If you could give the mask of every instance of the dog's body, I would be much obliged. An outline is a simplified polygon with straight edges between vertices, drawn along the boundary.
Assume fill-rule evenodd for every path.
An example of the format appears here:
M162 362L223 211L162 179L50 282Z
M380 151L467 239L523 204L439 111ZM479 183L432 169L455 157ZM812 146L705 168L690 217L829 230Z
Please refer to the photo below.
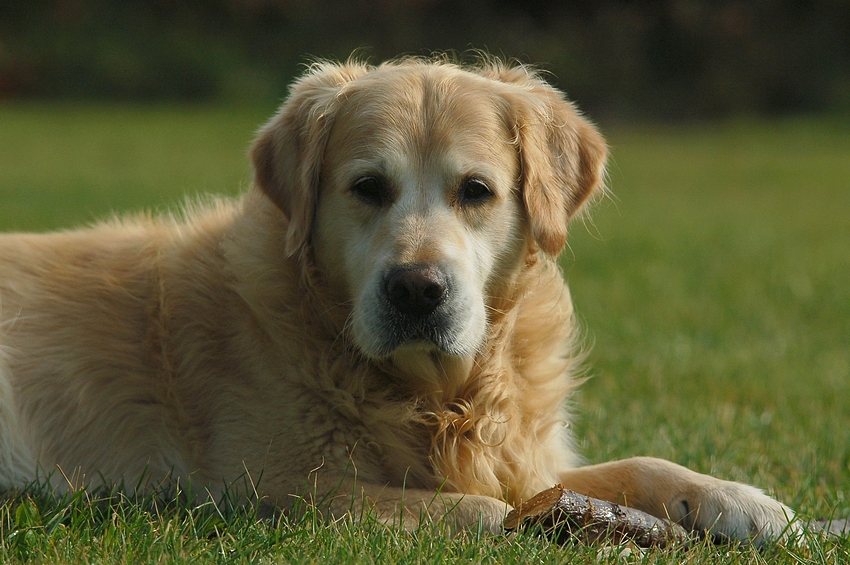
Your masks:
M509 507L556 483L599 498L625 503L694 528L739 538L776 536L794 514L753 487L711 478L658 459L641 458L577 468L565 412L577 361L572 305L555 260L565 243L568 219L601 188L606 152L602 138L557 92L526 70L491 64L467 71L451 65L407 60L379 66L318 64L294 86L290 98L254 143L255 186L237 202L219 202L187 212L185 220L141 218L69 233L0 236L0 487L19 487L40 476L55 483L185 480L215 488L249 476L260 495L287 509L296 496L330 493L329 511L335 516L369 507L384 521L402 520L407 527L446 515L457 528L480 522L496 531Z

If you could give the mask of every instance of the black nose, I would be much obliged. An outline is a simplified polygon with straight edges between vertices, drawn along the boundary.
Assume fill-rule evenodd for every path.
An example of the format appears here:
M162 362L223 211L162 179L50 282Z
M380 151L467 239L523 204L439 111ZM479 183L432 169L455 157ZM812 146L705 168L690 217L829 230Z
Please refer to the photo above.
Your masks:
M390 303L401 313L416 318L422 318L433 312L445 299L447 292L447 285L445 276L436 266L415 264L401 266L392 270L385 279L385 293Z

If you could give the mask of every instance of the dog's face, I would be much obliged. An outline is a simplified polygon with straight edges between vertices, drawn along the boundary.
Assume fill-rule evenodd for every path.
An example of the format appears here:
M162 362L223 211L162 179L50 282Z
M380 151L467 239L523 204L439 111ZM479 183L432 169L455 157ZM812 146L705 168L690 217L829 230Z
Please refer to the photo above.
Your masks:
M428 84L428 78L397 72L391 78L375 76L362 78L363 87L351 92L337 116L325 151L313 243L319 266L352 301L351 332L356 343L368 356L385 357L400 347L435 348L452 355L470 355L480 346L486 327L485 299L492 286L514 268L524 248L522 209L518 193L519 159L506 123L501 119L490 93L476 88L470 77L461 76L446 84Z
M263 130L253 150L258 183L289 218L286 253L294 254L310 248L319 268L341 300L351 304L350 331L355 344L370 358L385 358L399 351L422 350L463 357L473 356L486 339L488 303L507 289L528 253L539 247L556 256L565 243L567 221L600 184L605 152L601 139L558 93L521 69L506 70L493 67L470 73L452 66L409 62L373 68L362 66L324 66L298 82L280 115Z

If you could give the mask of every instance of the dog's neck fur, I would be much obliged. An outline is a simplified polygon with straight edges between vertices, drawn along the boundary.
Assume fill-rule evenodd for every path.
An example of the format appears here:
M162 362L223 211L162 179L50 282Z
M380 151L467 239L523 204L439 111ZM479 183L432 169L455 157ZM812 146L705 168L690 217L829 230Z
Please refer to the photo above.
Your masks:
M353 345L344 323L348 310L338 316L333 338L345 341L348 351L376 369L368 374L383 383L387 383L418 407L408 425L423 430L430 480L422 479L431 488L441 485L449 490L500 497L516 502L554 484L557 477L547 475L547 470L565 468L574 462L530 461L531 454L539 454L542 450L528 449L529 442L565 441L559 429L564 423L564 402L574 384L571 374L578 361L572 350L574 335L571 303L554 260L529 247L524 263L509 285L490 298L487 336L484 344L474 357L458 357L423 349L402 350L383 360L366 360ZM325 313L341 304L337 301L328 301L326 293L311 294L315 302L309 307L314 314ZM526 303L520 289L539 294L537 287L553 288L544 284L553 275L559 279L554 293L542 299L537 295ZM540 314L549 318L545 323L551 330L542 343L527 343L533 337L528 328L540 324ZM538 313L521 311L523 303L544 310ZM552 445L548 455L554 457L563 450ZM313 289L322 287L315 279L305 278ZM504 425L515 419L523 420L524 426ZM301 272L322 275L307 265ZM521 348L536 350L536 354L517 352ZM418 478L415 469L410 469L411 478ZM536 390L541 382L548 390ZM529 435L517 434L524 429Z

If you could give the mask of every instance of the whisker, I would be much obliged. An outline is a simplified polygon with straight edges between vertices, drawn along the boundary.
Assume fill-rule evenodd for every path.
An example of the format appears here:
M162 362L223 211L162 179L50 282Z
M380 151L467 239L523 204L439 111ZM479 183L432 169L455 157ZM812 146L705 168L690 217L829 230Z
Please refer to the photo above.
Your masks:
M489 305L485 304L485 308L493 312L504 315L509 311L506 310L502 310Z

